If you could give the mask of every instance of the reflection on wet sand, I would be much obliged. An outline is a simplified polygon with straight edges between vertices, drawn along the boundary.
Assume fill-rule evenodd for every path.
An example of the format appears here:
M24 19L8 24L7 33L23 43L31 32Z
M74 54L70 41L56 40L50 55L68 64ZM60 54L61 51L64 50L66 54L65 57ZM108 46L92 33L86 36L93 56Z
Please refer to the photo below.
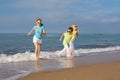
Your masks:
M40 71L40 60L38 60L34 62L35 66L35 70L36 72Z
M62 68L68 68L75 67L75 60L74 59L70 59L62 58L58 60L61 67Z
M74 59L70 59L72 60L66 60L67 64L66 67L69 68L74 67Z
M74 63L74 59L66 59L62 58L60 59L52 59L48 60L50 59L39 60L35 61L34 64L35 72L41 71L43 69L49 70L54 69L52 70L59 68L70 68L75 66ZM44 66L44 67L43 68L43 66Z

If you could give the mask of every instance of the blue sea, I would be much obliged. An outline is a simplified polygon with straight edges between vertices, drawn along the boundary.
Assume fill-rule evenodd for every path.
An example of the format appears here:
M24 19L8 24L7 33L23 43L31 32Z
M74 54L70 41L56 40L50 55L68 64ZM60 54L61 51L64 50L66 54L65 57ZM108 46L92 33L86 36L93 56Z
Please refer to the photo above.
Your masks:
M26 33L0 33L0 80L16 80L16 78L27 75L28 74L36 70L36 68L34 64L35 58L34 50L34 46L32 40L33 35L29 36L28 37ZM120 34L79 34L74 44L75 46L75 51L74 56L77 57L91 56L94 55L106 54L113 51L120 51ZM59 38L61 34L55 33L46 33L48 34L44 37L43 38L43 43L42 45L40 57L43 58L40 63L42 65L40 66L36 66L38 67L37 70L42 71L55 69L64 68L65 64L63 64L55 65L55 64L63 62L62 60L58 60L57 53L61 50L63 49L62 41L59 41ZM61 55L63 56L61 57L65 57L66 52ZM50 62L55 62L53 63Z

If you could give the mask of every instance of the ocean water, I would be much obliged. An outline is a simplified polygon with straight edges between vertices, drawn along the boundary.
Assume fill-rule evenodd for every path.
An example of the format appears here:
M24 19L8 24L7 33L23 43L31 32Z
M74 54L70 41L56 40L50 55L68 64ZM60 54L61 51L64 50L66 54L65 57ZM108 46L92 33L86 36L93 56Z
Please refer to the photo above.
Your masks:
M37 66L37 70L36 67L36 63L34 62L35 58L33 42L32 41L32 36L34 35L29 36L28 37L26 33L1 33L0 36L0 80L14 80L19 77L24 76L34 71L42 71L55 69L64 68L65 64L59 64L62 62L63 63L64 60L58 60L57 55L58 52L63 48L62 41L59 41L59 38L61 34L52 33L48 33L43 39L43 45L42 43L41 53L40 57L43 58L40 63L41 65L42 66ZM95 55L106 54L113 51L120 51L120 34L79 34L79 35L74 44L75 46L75 51L74 56L77 57L81 57ZM64 57L66 53L63 53L62 56ZM55 65L58 64L57 66ZM70 66L69 64L68 66ZM51 63L52 62L54 63Z

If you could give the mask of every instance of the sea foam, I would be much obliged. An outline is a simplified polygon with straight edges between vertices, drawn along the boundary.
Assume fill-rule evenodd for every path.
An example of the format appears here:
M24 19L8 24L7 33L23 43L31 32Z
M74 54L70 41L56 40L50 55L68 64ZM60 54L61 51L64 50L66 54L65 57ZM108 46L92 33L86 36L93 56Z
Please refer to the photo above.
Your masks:
M24 53L17 53L13 55L1 54L0 55L0 63L8 63L15 62L30 61L34 61L35 59L35 53L33 52L27 51ZM102 54L99 52L113 51L115 51L120 50L120 46L115 46L113 47L99 48L83 49L82 48L80 49L75 50L74 55L75 56L86 56L93 55L97 55ZM41 51L40 56L40 58L45 58L50 59L57 58L57 53L58 55L59 51L53 51L55 52L51 51ZM62 56L65 56L66 54L67 53L63 53Z

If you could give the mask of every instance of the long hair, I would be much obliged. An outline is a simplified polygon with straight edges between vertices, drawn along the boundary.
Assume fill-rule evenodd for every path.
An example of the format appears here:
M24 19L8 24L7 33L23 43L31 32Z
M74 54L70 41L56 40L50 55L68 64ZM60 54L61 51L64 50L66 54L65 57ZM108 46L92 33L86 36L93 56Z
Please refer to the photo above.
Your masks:
M71 27L73 28L73 33L77 36L78 36L79 30L78 31L78 26L75 24L74 23Z

